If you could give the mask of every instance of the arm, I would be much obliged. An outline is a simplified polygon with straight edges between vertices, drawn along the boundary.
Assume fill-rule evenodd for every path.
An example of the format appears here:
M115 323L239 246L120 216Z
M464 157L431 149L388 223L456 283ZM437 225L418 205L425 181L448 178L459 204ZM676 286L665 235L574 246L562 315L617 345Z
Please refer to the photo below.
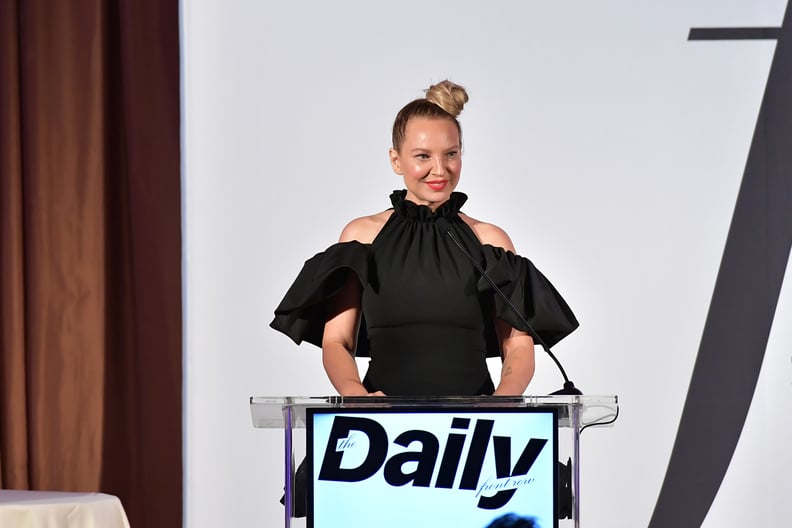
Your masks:
M501 345L502 365L500 382L493 395L522 395L528 386L534 374L535 366L535 358L534 343L532 337L525 332L514 329L507 323L497 319L496 326Z
M335 389L343 396L354 396L369 395L362 383L354 357L355 343L360 322L360 310L361 287L355 277L350 275L337 298L325 324L322 345L322 355L323 365L328 376Z
M534 375L535 367L535 352L533 339L528 333L515 329L502 320L496 320L495 324L501 349L502 367L500 381L494 393L496 395L523 395ZM494 225L481 222L470 218L468 223L482 242L516 253L513 243L505 231Z
M354 356L361 315L361 306L362 286L351 273L334 301L325 324L322 343L322 355L323 365L330 381L341 396L385 395L380 391L369 393L362 383ZM355 240L366 243L371 241L384 221L376 215L353 220L344 228L339 241L344 242Z

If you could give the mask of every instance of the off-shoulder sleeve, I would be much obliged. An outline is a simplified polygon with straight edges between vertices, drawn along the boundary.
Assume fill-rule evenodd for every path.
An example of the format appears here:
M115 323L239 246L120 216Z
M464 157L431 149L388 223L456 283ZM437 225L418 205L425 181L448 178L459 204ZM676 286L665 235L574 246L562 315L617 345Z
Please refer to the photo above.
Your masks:
M296 279L275 311L275 316L269 327L285 334L298 344L304 341L321 347L325 321L328 313L328 303L340 292L350 273L354 274L363 285L367 283L368 265L368 246L357 241L336 244L306 261Z
M551 347L568 335L580 325L568 305L548 279L527 259L504 249L488 245L482 245L482 251L484 262L484 269L515 307L519 309L545 344ZM512 327L524 331L530 331L501 297L494 292L492 287L485 278L481 277L478 283L479 292L493 291L493 296L496 316L509 323Z

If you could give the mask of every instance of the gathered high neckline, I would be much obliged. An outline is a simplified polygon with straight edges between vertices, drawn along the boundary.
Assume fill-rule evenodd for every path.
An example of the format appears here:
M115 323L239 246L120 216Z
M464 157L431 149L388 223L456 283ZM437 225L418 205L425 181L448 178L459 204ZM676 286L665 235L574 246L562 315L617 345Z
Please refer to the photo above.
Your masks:
M460 192L453 192L447 201L443 203L433 212L428 205L420 205L406 199L407 190L396 190L389 196L395 212L408 219L423 222L431 222L439 218L443 218L448 219L458 214L461 208L467 200L468 196Z

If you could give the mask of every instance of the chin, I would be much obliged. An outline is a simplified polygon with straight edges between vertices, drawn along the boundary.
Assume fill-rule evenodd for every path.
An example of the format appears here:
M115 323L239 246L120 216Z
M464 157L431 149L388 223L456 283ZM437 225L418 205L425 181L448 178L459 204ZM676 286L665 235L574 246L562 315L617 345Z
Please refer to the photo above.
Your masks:
M450 199L451 192L440 192L430 195L432 196L427 196L425 201L435 205L439 205Z
M415 192L409 189L408 190L408 199L412 196L412 201L421 204L439 204L447 201L454 190L456 186L447 186L443 190L436 191L426 188L419 189L420 192Z

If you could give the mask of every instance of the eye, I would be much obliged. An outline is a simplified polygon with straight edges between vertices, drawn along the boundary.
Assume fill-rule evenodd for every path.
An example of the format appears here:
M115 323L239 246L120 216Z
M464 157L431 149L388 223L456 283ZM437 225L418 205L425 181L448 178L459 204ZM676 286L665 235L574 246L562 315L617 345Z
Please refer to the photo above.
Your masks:
M450 158L454 158L458 157L459 153L459 151L455 150L447 153L447 156Z
M420 160L427 160L429 159L429 155L424 153L420 153L415 156L415 157Z

